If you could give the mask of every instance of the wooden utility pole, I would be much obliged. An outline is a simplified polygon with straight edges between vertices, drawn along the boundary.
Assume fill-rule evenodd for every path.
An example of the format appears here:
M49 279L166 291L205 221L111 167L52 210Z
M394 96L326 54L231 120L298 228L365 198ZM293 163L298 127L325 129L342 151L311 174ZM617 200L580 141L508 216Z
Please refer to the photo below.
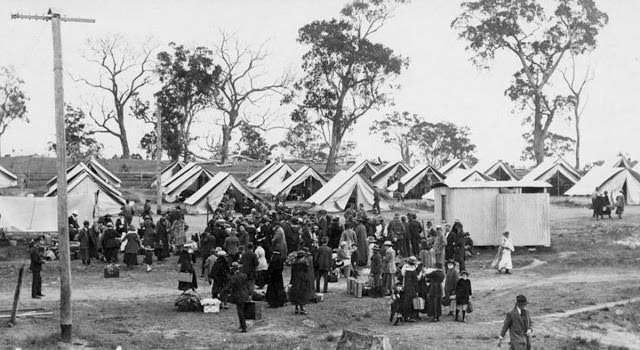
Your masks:
M160 108L158 104L156 104L156 112L157 128L156 132L157 140L156 151L157 167L156 171L157 193L156 204L157 202L157 214L161 216L162 210L162 181L161 177L162 167L161 161L162 155L162 140L161 117L161 113Z
M16 317L18 306L21 286L22 284L23 276L25 267L24 264L20 267L19 271L17 284L16 289L14 295L14 297L9 324L11 326L12 326L16 324Z
M46 16L12 14L11 19L29 19L51 21L52 25L55 104L57 171L57 215L59 240L60 244L59 250L60 270L60 314L61 338L63 342L70 342L72 326L71 293L71 270L68 227L67 200L66 157L66 152L64 108L63 71L60 21L94 23L93 19L72 18L64 17L56 11L50 8Z

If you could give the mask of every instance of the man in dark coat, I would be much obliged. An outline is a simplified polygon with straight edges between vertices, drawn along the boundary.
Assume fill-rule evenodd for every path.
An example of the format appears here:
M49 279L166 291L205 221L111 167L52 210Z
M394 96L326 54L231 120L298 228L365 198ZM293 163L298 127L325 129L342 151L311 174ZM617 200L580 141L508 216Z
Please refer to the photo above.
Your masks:
M328 241L325 236L322 240L322 245L318 249L316 255L315 261L317 273L315 277L316 281L316 287L315 289L319 294L320 290L320 281L321 277L324 278L323 293L327 293L328 285L328 274L331 269L332 265L332 250L327 245Z
M527 298L523 295L518 295L516 298L516 305L510 312L506 314L505 320L498 341L498 346L500 345L507 331L509 331L510 341L510 350L527 350L531 349L532 322L527 307Z
M113 223L107 223L107 228L104 233L102 241L102 245L104 252L105 257L108 263L113 263L117 262L118 244L116 240L119 236L117 232L113 227Z
M214 236L209 231L205 230L202 235L199 242L200 246L200 252L202 256L202 264L201 275L204 276L205 266L206 261L215 249L216 245L216 240Z
M167 214L163 214L158 220L156 226L156 238L157 240L156 255L159 261L163 260L169 256L169 242L168 238L169 227L169 223L167 219Z
M406 251L403 250L404 244L403 244L405 237L405 230L404 226L400 220L400 214L396 213L393 220L391 220L387 228L387 233L393 243L394 250L400 255L404 257L408 256Z
M344 230L344 228L340 222L339 217L335 216L337 217L332 218L331 222L328 228L328 233L327 233L329 241L328 242L328 246L333 249L337 249L340 244L340 238ZM321 236L317 238L321 240Z
M356 260L352 255L352 263L356 266L366 266L369 260L369 248L368 250L369 243L367 239L367 230L365 226L367 219L358 219L359 223L355 228L356 237L357 253Z
M92 239L89 226L89 221L84 221L83 226L78 233L78 240L80 244L79 249L79 254L83 265L85 264L89 265L91 256L89 252L90 244Z
M256 275L256 271L258 264L258 260L257 256L254 252L254 248L253 243L248 243L246 251L242 255L240 259L241 268L241 272L247 276L247 285L249 289L250 295L252 294L255 286Z
M318 228L319 226L318 238L328 235L328 224L326 214L327 214L326 210L323 209L318 211Z
M32 273L32 298L39 299L44 296L42 293L42 281L41 276L42 266L44 262L40 254L39 247L43 242L41 237L38 242L32 242L30 249L30 269Z
M287 247L287 251L290 252L297 251L300 247L300 239L298 231L293 229L289 221L291 219L287 218L287 219L281 221L281 225L284 232Z
M373 245L373 254L371 258L370 277L371 275L371 296L375 298L381 297L383 296L382 287L382 272L383 274L382 258L380 254L380 247L377 245Z
M229 302L230 302L236 305L237 313L240 325L240 332L247 333L247 328L245 314L245 303L249 301L250 293L249 291L247 275L239 271L239 266L237 262L231 264L231 270L233 274L228 283L221 293L223 295L229 295Z
M433 317L433 322L438 322L441 315L441 303L440 299L442 298L442 283L445 279L445 275L442 269L442 265L439 261L435 265L435 270L424 276L430 280L428 291L428 296L430 300L429 305L434 309L431 310Z
M420 251L420 246L421 236L423 232L423 228L421 223L417 221L417 217L415 214L411 213L409 216L408 230L411 247L412 255L418 256Z

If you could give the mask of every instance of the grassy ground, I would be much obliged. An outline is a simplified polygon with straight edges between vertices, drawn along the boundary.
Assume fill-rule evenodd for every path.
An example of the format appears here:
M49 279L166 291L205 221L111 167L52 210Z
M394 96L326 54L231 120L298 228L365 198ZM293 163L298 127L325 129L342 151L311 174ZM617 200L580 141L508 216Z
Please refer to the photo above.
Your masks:
M197 348L230 349L326 349L334 347L343 328L367 330L388 336L395 349L445 349L456 348L493 349L505 312L512 308L515 294L526 294L530 301L530 310L534 318L534 349L615 349L605 342L607 332L619 331L623 336L640 336L640 330L637 326L640 313L638 302L626 306L582 313L565 318L549 319L544 316L640 295L640 273L637 269L639 256L637 251L614 242L640 233L640 208L631 208L624 220L591 221L585 209L554 206L552 225L552 248L530 251L520 248L514 256L515 274L507 276L487 268L495 251L483 248L468 264L473 285L475 310L466 324L455 323L446 315L441 323L435 324L424 321L392 327L388 323L388 305L385 299L355 298L345 293L345 281L331 284L324 303L308 305L309 316L294 315L291 306L278 309L264 309L262 321L250 323L248 334L238 334L234 307L219 314L179 313L174 310L173 302L178 293L176 289L176 259L156 265L150 274L139 267L133 271L122 271L120 279L103 279L101 263L86 268L73 260L74 336L80 339L78 348L114 349L119 344L125 349L192 349ZM21 308L40 307L53 309L54 314L51 318L33 319L22 318L15 328L0 328L0 348L21 347L25 349L56 348L58 292L59 286L57 264L48 263L43 273L45 298L40 300L22 299ZM10 261L0 262L0 305L8 306L12 298L17 267L21 263L15 257ZM586 328L603 335L603 341L597 341L573 336ZM209 296L209 284L200 278L198 293ZM22 291L23 298L29 295L30 278L28 273ZM193 227L197 227L201 218L191 218ZM420 213L428 219L429 212Z

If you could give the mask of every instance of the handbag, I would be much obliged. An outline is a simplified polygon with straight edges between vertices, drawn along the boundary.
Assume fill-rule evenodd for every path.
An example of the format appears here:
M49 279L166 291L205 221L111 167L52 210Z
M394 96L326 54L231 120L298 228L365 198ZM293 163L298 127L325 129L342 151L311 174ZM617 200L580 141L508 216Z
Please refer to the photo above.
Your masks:
M425 301L423 298L419 297L415 297L412 301L414 310L423 310L425 307Z
M468 301L467 306L467 310L466 308L467 313L472 313L474 308L473 309L473 305L471 301Z
M449 306L451 303L451 299L449 297L445 296L444 295L441 299L441 305L444 306Z
M178 275L178 281L181 282L192 283L193 279L192 278L192 274L188 272L179 272Z

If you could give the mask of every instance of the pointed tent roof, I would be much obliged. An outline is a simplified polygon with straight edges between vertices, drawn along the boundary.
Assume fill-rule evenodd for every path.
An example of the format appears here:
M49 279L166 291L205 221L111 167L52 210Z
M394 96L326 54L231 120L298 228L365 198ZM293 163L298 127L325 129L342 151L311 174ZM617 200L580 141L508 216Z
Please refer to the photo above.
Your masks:
M324 186L327 182L326 178L324 177L311 167L306 164L297 171L283 182L281 186L276 188L272 193L272 194L277 196L283 194L288 195L292 188L302 183L307 179L311 177L317 180Z
M596 187L603 191L607 191L611 194L615 193L621 190L626 182L627 190L625 196L628 204L640 204L640 174L630 169L621 167L615 168L601 166L599 167L594 167L564 194L570 196L589 196L594 192Z
M633 169L635 172L640 173L640 162L638 162Z
M91 171L83 163L78 167L74 167L74 174L67 179L68 180L67 193L71 192L84 181L91 181L105 194L115 202L121 205L125 203L122 193L112 186L99 176ZM49 197L56 195L57 191L57 184L54 184L44 196Z
M472 168L470 164L463 160L457 159L452 159L447 163L439 169L439 172L446 176L451 172L457 169L462 169L467 170Z
M397 172L398 168L404 169L406 175L411 169L401 161L397 161L395 162L389 162L380 170L371 177L371 182L376 186L382 188L386 187L386 183L387 179Z
M163 191L166 202L174 202L181 193L195 183L201 175L210 180L213 176L209 171L196 164L187 171L172 181L165 187Z
M66 171L67 173L67 181L69 181L69 175L72 173L77 174L79 170L77 169L82 165L80 164L84 165L84 163L83 162L79 162L74 165L70 167L68 167ZM54 176L54 177L47 181L46 185L51 187L51 186L55 184L57 180L57 176Z
M548 159L534 168L521 179L524 180L534 180L547 181L554 175L559 172L575 184L579 181L581 177L579 172L570 164L561 157L554 159Z
M364 159L353 164L347 171L359 173L364 169L369 168L374 174L378 172L380 170L369 161L365 159Z
M430 173L438 180L434 182L440 182L444 180L445 176L437 170L431 165L426 164L424 165L420 165L415 167L400 179L405 187L405 193L409 192L412 189L426 176ZM387 191L396 191L399 182L396 182L387 187Z
M0 173L4 174L7 177L13 180L17 180L18 179L17 176L4 167L0 165Z
M108 183L116 187L121 187L122 181L94 158L92 158L86 163L87 167L104 179Z
M4 167L0 166L0 188L14 187L18 185L18 180L17 176Z
M187 206L187 210L196 214L204 214L208 212L207 207L211 208L215 210L221 201L225 193L232 187L245 196L254 200L255 201L262 201L262 199L250 189L229 173L223 172L218 172L204 185L183 202Z
M181 161L178 160L171 163L167 166L161 171L160 178L162 179L162 183L164 183L169 180L172 176L185 167L185 164ZM151 183L151 187L153 187L157 186L157 179Z
M519 180L519 178L515 172L511 167L501 160L495 162L487 161L482 161L475 165L472 169L477 170L483 174L491 176L491 174L495 173L498 169L502 169L510 178L510 180Z
M444 181L440 182L446 185L449 184L454 184L464 182L477 182L496 181L496 180L487 175L483 174L483 173L473 169L466 169L458 168L451 171ZM434 190L432 189L421 197L423 198L421 199L434 200Z
M365 210L371 210L373 207L373 203L375 188L371 183L360 174L343 170L338 173L330 180L318 191L304 202L311 204L315 203L317 209L324 209L330 212L337 212L344 211L349 200L355 191L358 204L363 203ZM382 195L380 197L380 206L381 210L389 210L389 205Z
M616 158L604 164L603 166L613 168L623 168L632 169L632 166L630 162L626 157L622 156L617 156Z
M194 167L199 166L194 162L189 162L181 169L175 174L167 180L167 182L162 184L162 188L166 188L170 186L187 172L193 168Z
M260 169L246 180L249 184L257 180L270 169L277 164L281 162L277 161L271 161L271 162L267 164L263 167Z
M271 192L275 190L279 186L290 176L295 172L287 163L279 162L274 166L269 169L265 172L255 181L249 184L250 187L256 188L264 191Z

